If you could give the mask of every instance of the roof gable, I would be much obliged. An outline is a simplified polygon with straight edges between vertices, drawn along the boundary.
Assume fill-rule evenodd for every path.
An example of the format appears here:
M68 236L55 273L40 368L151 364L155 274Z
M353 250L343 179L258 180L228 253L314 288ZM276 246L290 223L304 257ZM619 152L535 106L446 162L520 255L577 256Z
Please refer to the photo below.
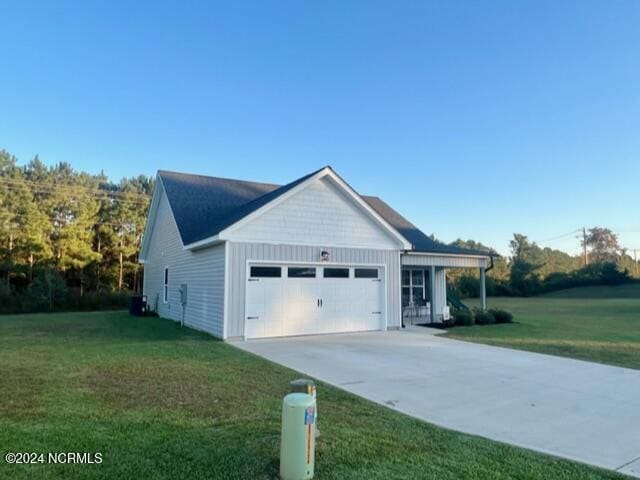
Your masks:
M220 233L219 239L226 240L265 243L283 243L332 247L352 247L399 250L404 248L406 241L397 232L393 232L369 213L370 207L366 202L364 207L357 202L329 174L306 183L303 187L288 195L282 197L280 202L242 222Z
M430 238L378 197L360 196L334 172L329 167L325 167L283 186L273 184L204 176L165 171L159 171L158 176L166 194L183 242L185 246L201 242L215 236L265 207L326 169L330 170L337 181L361 200L380 221L399 234L418 252L465 255L489 255L484 252L447 245Z

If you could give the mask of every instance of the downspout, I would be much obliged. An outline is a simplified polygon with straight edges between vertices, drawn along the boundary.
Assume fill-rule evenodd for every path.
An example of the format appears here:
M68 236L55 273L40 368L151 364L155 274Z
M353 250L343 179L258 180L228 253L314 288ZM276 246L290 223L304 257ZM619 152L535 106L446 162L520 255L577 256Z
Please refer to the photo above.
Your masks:
M485 273L493 269L494 267L494 259L493 255L490 255L490 266L487 268L485 268Z

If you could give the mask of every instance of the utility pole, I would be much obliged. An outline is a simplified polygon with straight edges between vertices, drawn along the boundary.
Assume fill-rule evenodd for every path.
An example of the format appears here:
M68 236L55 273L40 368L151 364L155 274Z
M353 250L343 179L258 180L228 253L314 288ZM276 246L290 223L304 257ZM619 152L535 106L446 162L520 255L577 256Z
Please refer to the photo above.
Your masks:
M634 268L635 276L638 277L638 266L637 253L637 249L634 248L633 250L634 254Z
M582 230L583 236L583 246L584 266L588 265L588 254L587 250L586 233L586 229L584 226Z

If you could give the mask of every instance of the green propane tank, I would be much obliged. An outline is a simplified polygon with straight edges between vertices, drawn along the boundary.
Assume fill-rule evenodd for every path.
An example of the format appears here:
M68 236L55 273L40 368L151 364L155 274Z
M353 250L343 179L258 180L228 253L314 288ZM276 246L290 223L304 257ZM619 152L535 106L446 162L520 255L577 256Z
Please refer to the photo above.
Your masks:
M305 480L313 478L314 474L315 452L316 403L313 397L305 393L290 393L283 399L281 445L280 460L280 476L282 480Z

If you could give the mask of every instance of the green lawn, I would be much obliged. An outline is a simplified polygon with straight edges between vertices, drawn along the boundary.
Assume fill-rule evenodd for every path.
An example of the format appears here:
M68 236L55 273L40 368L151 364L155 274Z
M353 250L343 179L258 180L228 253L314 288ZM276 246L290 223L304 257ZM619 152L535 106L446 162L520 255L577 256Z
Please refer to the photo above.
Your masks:
M131 479L270 479L277 478L281 398L297 374L167 320L133 318L122 312L10 316L0 318L0 479L65 479L108 478ZM616 474L432 426L322 384L319 388L320 425L322 433L317 452L317 479L570 479L623 478ZM36 452L102 452L104 462L99 465L7 465L2 458L7 451Z
M528 298L488 298L488 308L505 308L514 314L516 323L503 325L457 327L450 330L448 336L459 339L551 354L640 369L640 283L612 287L591 287L566 290L543 296ZM478 302L467 302L473 306Z

